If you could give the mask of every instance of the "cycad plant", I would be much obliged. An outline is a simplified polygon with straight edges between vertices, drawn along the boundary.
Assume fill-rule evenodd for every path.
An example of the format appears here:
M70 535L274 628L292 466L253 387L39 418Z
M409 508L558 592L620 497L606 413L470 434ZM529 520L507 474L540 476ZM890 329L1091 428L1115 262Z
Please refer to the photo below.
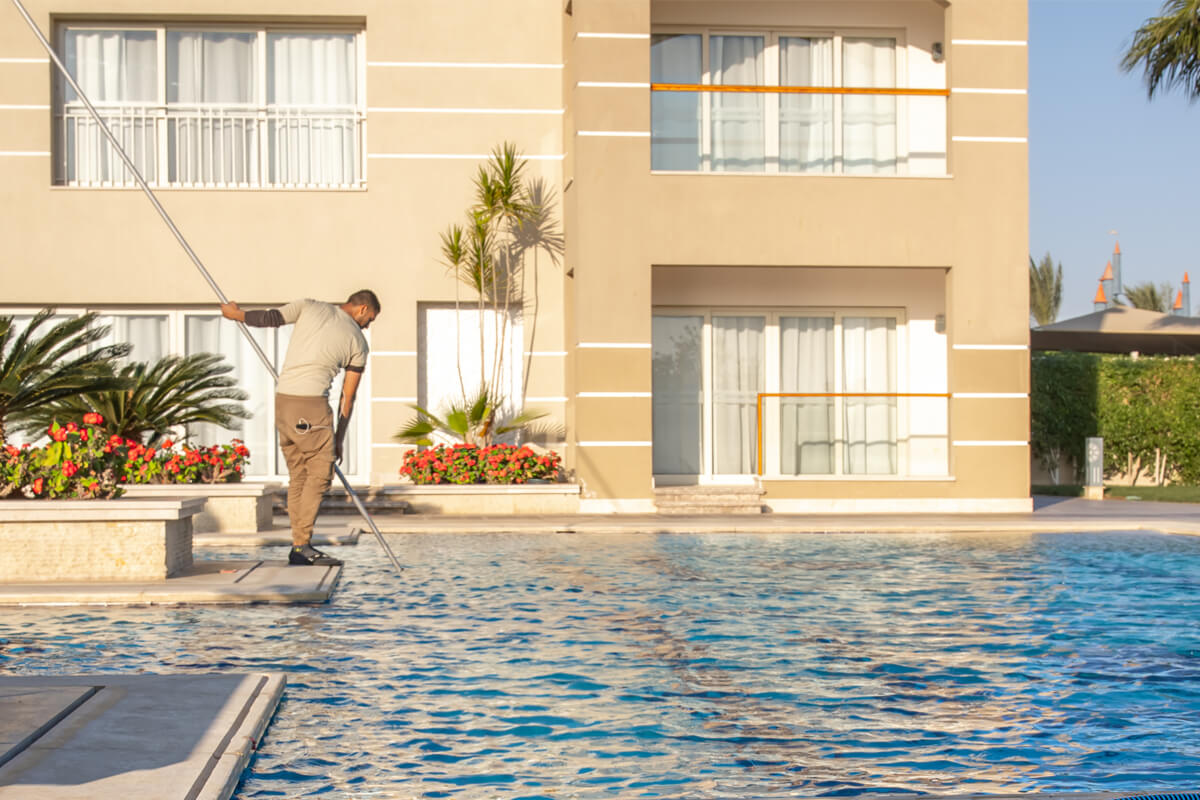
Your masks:
M419 406L413 406L418 412L417 416L406 424L396 435L397 440L428 447L434 444L433 435L439 433L467 444L485 447L493 443L496 437L524 428L532 422L545 416L545 412L524 412L510 416L500 416L500 403L485 391L481 391L469 402L460 404L452 402L444 413L439 416Z
M62 423L79 419L84 413L94 412L102 415L104 432L152 446L169 436L173 430L192 424L207 423L230 428L239 420L250 416L241 403L249 397L229 374L233 368L218 354L200 353L186 356L168 356L153 364L134 362L122 367L116 377L121 381L121 388L83 391L73 396L59 399L31 413L25 426L32 433L44 430L56 420Z
M120 389L125 385L124 380L113 372L114 362L130 353L130 344L122 344L91 348L109 333L108 326L92 327L97 315L92 313L52 323L53 309L42 309L20 332L12 316L0 317L0 443L6 441L7 425L20 425L48 406L87 391L107 391Z

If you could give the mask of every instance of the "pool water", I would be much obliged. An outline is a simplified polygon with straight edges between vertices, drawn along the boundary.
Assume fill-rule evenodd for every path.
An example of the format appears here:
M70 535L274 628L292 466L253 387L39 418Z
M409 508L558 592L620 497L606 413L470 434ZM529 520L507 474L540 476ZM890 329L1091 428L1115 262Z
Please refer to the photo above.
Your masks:
M397 577L373 541L337 551L348 563L332 603L320 606L5 609L0 614L0 671L9 674L282 670L289 675L283 702L236 796L247 798L686 798L842 796L902 791L944 794L1058 791L1189 791L1200 785L1200 538L1115 533L1035 535L411 535L389 540L408 571ZM281 549L238 553L278 558Z

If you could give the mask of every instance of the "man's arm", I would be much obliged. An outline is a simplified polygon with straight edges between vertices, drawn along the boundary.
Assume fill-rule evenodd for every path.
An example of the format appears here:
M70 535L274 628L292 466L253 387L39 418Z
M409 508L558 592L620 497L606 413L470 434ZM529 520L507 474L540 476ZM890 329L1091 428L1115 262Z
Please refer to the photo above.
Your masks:
M278 309L256 310L245 311L241 309L236 302L229 302L220 305L223 317L254 327L280 327L287 322L282 312Z
M334 441L335 459L340 462L343 454L344 439L353 409L357 390L360 384L364 368L349 366L346 370L342 386L337 425Z

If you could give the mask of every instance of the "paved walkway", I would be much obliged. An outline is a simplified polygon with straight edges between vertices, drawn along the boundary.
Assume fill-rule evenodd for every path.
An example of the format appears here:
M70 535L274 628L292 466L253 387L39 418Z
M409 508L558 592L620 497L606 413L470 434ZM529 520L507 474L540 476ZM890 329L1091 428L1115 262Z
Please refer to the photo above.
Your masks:
M280 700L285 681L279 673L259 674L46 676L0 677L0 800L96 800L101 797L128 800L225 800L232 795Z
M198 561L181 575L156 582L127 581L123 582L0 583L0 605L179 604L321 603L328 600L341 573L341 567L290 566L284 561L247 560L234 561Z
M375 524L386 534L487 533L609 533L620 532L675 533L694 532L799 533L869 532L879 533L976 532L1059 532L1152 530L1167 533L1200 535L1200 504L1108 500L1094 501L1077 498L1036 497L1032 513L1004 514L765 514L692 516L653 514L559 515L496 515L490 516L399 514L374 515ZM370 535L359 517L322 515L322 525L344 524L360 529L360 535Z

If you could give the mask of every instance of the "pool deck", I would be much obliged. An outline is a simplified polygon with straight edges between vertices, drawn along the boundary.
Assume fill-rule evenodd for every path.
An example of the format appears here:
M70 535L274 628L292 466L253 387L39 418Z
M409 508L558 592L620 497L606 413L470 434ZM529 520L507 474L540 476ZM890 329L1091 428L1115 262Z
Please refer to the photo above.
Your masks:
M0 606L55 605L160 605L193 604L325 603L335 589L342 567L290 566L285 562L244 559L236 561L198 561L180 575L158 581L0 583Z
M225 800L232 795L281 698L286 679L279 673L229 673L225 674L47 676L0 677L0 800L94 800L99 797L127 800Z
M376 526L385 534L491 533L818 533L987 533L1010 532L1033 533L1107 531L1155 531L1174 534L1200 535L1200 504L1109 500L1099 501L1037 496L1031 513L932 514L928 513L884 514L804 514L672 515L655 514L497 515L487 516L404 514L375 515ZM339 523L364 530L357 516L322 516L323 525Z

